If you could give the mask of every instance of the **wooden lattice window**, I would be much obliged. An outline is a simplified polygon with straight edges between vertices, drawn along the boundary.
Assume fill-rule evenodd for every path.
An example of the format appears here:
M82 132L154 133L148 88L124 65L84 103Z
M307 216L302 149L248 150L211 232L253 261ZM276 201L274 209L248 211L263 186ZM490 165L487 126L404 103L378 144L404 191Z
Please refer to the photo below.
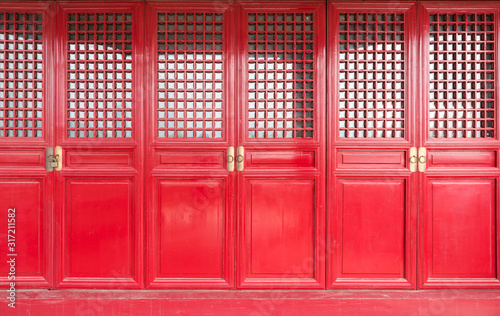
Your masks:
M314 112L316 107L314 95L315 64L314 13L278 13L249 13L247 17L248 31L247 55L248 79L247 96L248 138L314 138Z
M161 12L156 15L157 35L157 93L156 97L157 115L156 121L158 138L186 138L215 139L223 137L224 125L224 102L223 98L224 84L223 13L201 13L183 12L171 13Z
M0 137L42 137L43 111L43 48L43 13L21 12L15 12L0 12Z
M67 67L67 138L132 138L133 74L133 28L132 13L115 13L71 13L67 15L66 49Z
M405 25L405 13L397 13L340 12L338 30L338 90L337 94L338 114L339 119L338 123L339 137L344 138L362 139L373 138L398 139L406 137L405 124L406 115L405 92L405 73L407 65L406 56Z
M491 13L434 13L429 15L429 76L429 137L454 139L469 138L496 138L495 131L496 110L495 89L495 15Z

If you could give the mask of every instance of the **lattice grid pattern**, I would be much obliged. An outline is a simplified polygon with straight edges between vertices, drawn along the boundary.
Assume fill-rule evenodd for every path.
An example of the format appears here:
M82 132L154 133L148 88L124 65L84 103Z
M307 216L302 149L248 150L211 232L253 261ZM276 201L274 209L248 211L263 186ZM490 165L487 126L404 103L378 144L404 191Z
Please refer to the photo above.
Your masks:
M494 14L477 13L455 13L451 14L430 14L429 55L429 137L454 139L469 138L496 138L495 131L496 110L495 89L495 19Z
M222 138L224 129L224 106L223 93L224 89L223 14L219 13L173 13L159 12L157 16L157 94L157 138L194 138L207 139Z
M356 13L340 12L339 17L339 72L338 93L339 137L359 139L374 138L396 139L405 137L405 120L406 116L405 97L405 71L406 67L405 54L405 15L401 13Z
M314 27L313 14L303 13L248 13L248 20L248 114L248 138L314 138L314 111L316 106L313 91L315 75L314 64Z
M67 58L67 137L72 138L132 138L132 109L133 63L132 59L133 49L132 13L70 13L67 17L67 40L66 44Z
M43 13L4 12L0 12L0 137L42 137L43 105L43 17Z

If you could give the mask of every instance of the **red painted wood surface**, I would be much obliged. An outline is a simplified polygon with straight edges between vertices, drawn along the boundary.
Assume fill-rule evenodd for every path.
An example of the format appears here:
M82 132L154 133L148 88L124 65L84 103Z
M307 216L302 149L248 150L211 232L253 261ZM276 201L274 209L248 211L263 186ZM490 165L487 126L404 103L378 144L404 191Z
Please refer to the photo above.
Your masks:
M65 251L65 274L68 279L98 275L112 274L117 277L128 277L132 274L134 262L133 252L130 248L131 235L133 225L132 184L131 180L93 179L80 179L75 178L66 180L66 202L64 215L65 223L64 232L66 237L64 241ZM100 218L97 225L96 218ZM89 260L90 255L95 258ZM103 212L107 216L102 216Z
M148 212L146 229L147 243L147 266L146 275L148 288L234 288L234 233L235 173L226 171L226 148L235 145L234 116L234 5L227 2L212 4L204 3L160 2L146 5L147 27L146 83L153 88L146 92L147 106L147 172L146 203Z
M52 237L53 229L54 175L45 171L45 147L54 145L54 121L53 92L48 82L53 82L53 70L54 63L52 46L54 21L47 17L53 13L53 3L26 3L18 2L0 6L0 17L1 76L0 101L0 217L3 223L0 227L0 249L5 259L0 264L0 284L4 288L9 285L8 275L10 267L7 263L7 255L10 251L8 241L10 239L15 241L17 288L45 288L53 285L54 258ZM15 209L15 230L8 232L8 213L10 208Z
M325 56L325 35L320 30L325 29L324 2L307 2L300 5L262 2L258 3L242 2L237 9L238 66L240 70L236 75L239 94L237 120L238 146L245 147L245 169L238 173L237 210L237 288L324 288L324 233L325 143L324 132L325 102L324 87L326 78L324 70Z
M185 179L181 180L158 180L158 208L163 211L159 225L158 246L157 252L161 254L158 260L158 274L165 277L190 278L211 278L223 280L225 267L223 263L224 245L224 206L225 184L223 179Z
M20 282L21 287L44 287L49 285L50 278L48 253L50 255L50 250L49 246L46 242L48 233L47 228L47 218L48 214L43 210L47 200L45 189L48 184L48 178L40 175L38 177L17 175L11 178L2 178L0 182L0 196L5 212L2 212L0 218L6 223L8 223L8 213L15 213L14 220L16 224L15 228L9 230L7 224L3 225L2 234L6 240L8 235L16 237L11 239L15 245L15 252L10 251L11 243L3 242L1 248L7 259L2 261L0 265L3 284L11 283L6 279L10 274L10 263L6 262L11 258L7 258L7 254L12 253L16 254L16 277ZM16 212L8 212L8 209L14 209Z
M399 2L341 1L267 2L263 1L177 2L12 2L0 6L0 253L7 253L6 209L17 208L18 288L83 289L396 289L499 288L499 165L498 100L499 20L500 6L495 2ZM63 171L45 171L45 148L63 146ZM427 159L425 172L410 173L409 147L426 147ZM245 147L243 171L226 170L228 147ZM475 311L476 296L462 305L445 293L445 308ZM7 287L7 264L0 261L0 286ZM35 308L42 310L48 296L35 291ZM331 304L312 291L319 312ZM223 309L220 296L200 298L215 303L214 312ZM405 302L422 311L420 298L408 296ZM164 303L173 308L196 308L183 301ZM81 298L67 294L67 308L73 309ZM298 314L302 313L299 293L283 299L293 299ZM254 298L237 296L245 312ZM351 298L347 296L335 301L338 307ZM113 307L124 293L109 300ZM402 297L394 293L391 303Z
M329 26L328 51L329 83L328 150L327 161L329 170L327 180L327 288L383 288L416 289L416 175L408 170L409 148L416 146L415 131L417 127L415 112L416 44L416 9L414 3L401 3L397 6L379 3L343 2L331 1L328 8Z
M440 3L422 3L419 9L421 45L420 64L427 65L420 78L422 100L420 111L422 125L420 129L420 145L426 147L429 159L427 172L419 174L419 288L498 288L500 284L498 276L499 267L498 196L498 150L500 145L498 133L498 62L499 58L498 41L498 15L500 8L497 3L452 4Z
M270 291L125 291L79 291L66 290L62 291L18 291L18 304L15 310L9 309L6 304L0 304L0 312L4 315L93 315L97 314L116 315L138 314L145 315L168 315L175 314L198 315L314 315L409 315L413 316L442 315L476 315L495 316L500 313L500 297L498 291L477 291L451 290L429 291Z
M270 287L279 287L281 282L293 282L293 285L280 285L297 287L307 286L318 287L317 278L314 243L315 232L314 228L317 215L317 203L315 199L317 180L294 178L281 179L257 178L246 178L245 188L246 192L242 197L245 201L245 235L241 236L244 242L246 252L242 254L240 272L245 278L240 286L245 287L257 287L266 285Z
M342 264L342 276L359 278L371 275L393 275L397 278L404 278L404 265L400 258L404 257L405 248L404 237L405 191L406 183L405 179L370 179L361 178L357 179L339 179L339 201L342 214L342 223L344 227L342 238L343 253Z
M56 144L63 147L63 170L56 173L55 218L55 286L61 288L143 288L143 209L142 90L143 75L142 66L143 36L143 4L131 2L122 4L101 3L57 3L55 12L57 24L56 43L57 56L56 125Z

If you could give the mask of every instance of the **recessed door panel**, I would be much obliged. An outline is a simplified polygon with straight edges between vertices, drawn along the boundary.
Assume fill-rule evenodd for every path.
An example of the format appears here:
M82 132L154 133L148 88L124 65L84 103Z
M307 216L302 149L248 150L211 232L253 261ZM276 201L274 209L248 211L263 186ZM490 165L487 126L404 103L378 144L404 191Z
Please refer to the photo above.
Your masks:
M247 177L245 181L245 191L243 197L245 202L244 215L239 224L244 226L245 235L241 237L240 261L238 266L241 274L239 283L241 287L320 287L318 267L318 256L321 250L318 250L315 230L318 214L318 200L316 194L317 179L291 178L290 177L279 179L260 177Z
M406 187L405 180L373 179L340 179L339 184L342 218L341 248L342 252L341 258L340 277L370 277L374 278L383 277L404 278L405 241Z
M288 275L303 278L312 278L314 270L311 260L302 271L292 271L294 266L301 266L310 257L314 255L314 181L268 180L249 180L247 196L247 212L246 224L248 233L247 240L249 253L247 278L268 277L279 278L284 271L289 271Z
M468 176L463 177L429 176L425 181L425 203L422 216L422 226L423 253L425 260L422 267L424 271L423 287L432 287L447 286L451 283L455 286L467 287L498 286L499 282L496 274L498 263L496 252L496 215L498 207L496 197L498 193L497 179L472 177Z
M129 180L90 180L72 179L67 181L66 204L64 218L65 251L67 262L65 278L92 278L105 277L132 278L134 257L134 239L133 228L134 224L133 195L133 182Z
M232 239L234 219L232 217L233 189L231 176L219 171L220 176L216 177L197 174L186 175L182 173L158 176L154 184L154 211L150 220L153 224L150 229L150 239L149 288L233 288L232 279L234 271L232 264Z
M461 278L474 277L495 278L495 245L494 241L495 231L495 216L496 204L495 197L497 189L495 180L459 179L428 179L428 187L429 195L427 213L428 220L425 227L429 230L429 241L432 248L431 252L429 278L436 278L456 277Z
M178 180L158 180L157 228L158 242L156 246L159 250L158 264L159 270L157 275L161 278L214 278L223 279L223 272L225 207L225 188L223 180L209 180L182 179Z
M4 240L0 246L0 250L5 254L6 259L0 263L0 270L3 276L2 281L8 283L8 276L15 276L15 281L22 287L28 286L33 287L37 284L45 286L49 285L47 261L48 246L46 242L49 238L47 227L49 212L44 212L47 192L44 192L47 181L47 177L36 178L32 177L22 178L0 178L0 206L3 211L0 214L0 220L6 224L2 226L0 234ZM15 274L9 274L11 266L9 261L12 257L15 261Z
M331 287L342 288L357 288L361 287L382 288L412 288L414 280L414 269L410 241L414 234L414 228L408 218L412 217L411 200L407 196L411 194L410 177L406 176L399 177L374 175L361 175L336 176L336 198L338 223L335 238L337 242L334 252L328 254L330 259L329 272L334 281Z

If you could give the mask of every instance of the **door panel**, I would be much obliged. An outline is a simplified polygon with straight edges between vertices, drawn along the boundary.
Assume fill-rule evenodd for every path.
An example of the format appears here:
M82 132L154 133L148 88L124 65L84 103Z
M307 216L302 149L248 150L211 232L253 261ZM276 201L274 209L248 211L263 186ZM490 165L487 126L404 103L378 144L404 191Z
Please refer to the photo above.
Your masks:
M244 235L240 236L239 244L245 246L240 249L238 268L240 278L239 287L244 288L322 288L320 281L322 268L319 264L323 258L324 244L318 240L316 228L319 222L321 197L317 193L317 187L320 182L320 177L309 178L301 176L291 176L271 177L262 175L249 175L243 178L245 191L241 192L240 199L245 202L241 211L246 216L238 222L240 231L245 231Z
M141 228L140 207L140 196L137 196L138 177L134 176L120 175L112 172L85 170L78 175L76 171L68 169L61 171L62 175L56 189L61 194L60 198L64 203L58 214L60 245L60 259L63 264L60 268L60 280L59 287L73 288L90 287L102 287L121 288L126 287L137 288L139 277L142 270L137 270L141 262L137 258L140 247L138 232Z
M149 288L227 288L232 287L232 279L234 271L232 264L233 230L234 221L232 217L234 188L232 186L233 180L230 174L216 176L182 171L155 176L154 190L154 212L153 223L150 233L154 238L154 242L149 245L155 249L150 249L149 270L154 279L150 279Z
M1 5L0 12L0 211L0 250L5 259L0 264L0 287L8 287L13 280L8 278L11 266L6 261L11 258L15 258L15 275L16 288L46 288L52 286L52 244L50 239L52 232L52 197L53 174L45 170L45 148L53 145L52 114L53 110L52 105L53 97L50 83L52 78L53 53L50 44L53 40L53 26L50 18L53 14L53 5L37 3L27 4L6 2Z
M370 277L374 278L388 276L403 278L405 269L405 237L406 191L407 187L405 179L375 179L357 178L355 179L339 179L338 194L341 211L342 225L343 229L341 239L342 257L342 271L339 277L356 278Z
M242 3L238 5L238 23L239 71L236 76L239 94L238 103L238 145L245 148L244 157L237 157L242 163L238 176L237 288L324 288L324 180L324 124L323 119L325 112L324 87L325 82L324 35L320 30L325 28L324 3L309 2L305 4L263 3L256 4Z
M445 278L450 277L465 278L472 277L495 278L495 246L494 239L495 235L496 185L496 179L444 179L428 179L428 206L427 210L428 220L425 227L428 231L432 257L428 258L430 270L429 278Z
M453 3L449 4L424 4L420 10L422 55L421 62L423 66L421 100L422 122L421 135L422 145L427 151L427 170L420 174L419 256L421 264L419 268L419 288L444 288L455 287L466 288L499 287L498 234L498 151L500 146L497 122L497 94L499 85L496 61L498 60L498 16L500 7L496 3L479 5Z
M486 170L494 171L498 169L497 150L474 150L470 151L450 150L434 150L428 152L427 170L431 171L446 170L450 171L454 169L463 170L465 169Z
M234 288L234 173L226 170L227 147L234 146L234 44L234 9L232 3L184 3L152 3L147 5L148 27L147 32L148 66L146 70L148 85L154 88L148 90L147 98L149 105L147 115L148 149L148 186L146 198L148 207L147 232L147 279L149 288Z
M330 80L329 89L330 111L328 119L330 140L328 154L328 165L332 175L328 179L327 258L327 287L335 288L414 288L416 259L415 252L416 231L415 220L416 208L415 187L416 175L409 170L409 148L415 145L415 106L413 97L415 80L415 5L411 3L399 4L395 7L377 3L329 3L329 65Z
M132 200L133 184L132 180L112 179L99 180L73 179L66 182L67 194L64 221L65 250L68 262L65 275L69 278L76 277L87 278L104 276L111 274L116 277L131 277L134 263L133 252L133 224L133 207Z
M247 204L245 223L247 235L245 239L251 254L246 261L246 269L248 278L279 278L283 277L314 278L314 250L315 186L315 180L290 179L286 180L248 179L247 184L248 191L245 199Z
M59 287L86 288L137 288L142 286L142 231L143 161L141 120L143 11L142 4L133 2L126 4L58 4L58 43L57 144L63 148L62 159L62 171L56 173L56 206L57 224L56 245L58 252L56 274Z
M157 208L158 216L157 220L158 236L158 276L164 278L210 278L223 280L224 275L223 268L224 248L225 194L226 190L224 180L220 179L180 179L170 180L162 179L157 182L158 197Z
M336 166L337 170L348 169L362 170L379 169L385 170L386 169L397 169L402 171L408 168L407 152L404 150L359 150L341 149L337 151L337 162Z
M335 176L336 190L336 204L338 227L334 232L335 243L336 247L335 252L327 253L332 260L330 268L331 276L335 276L334 288L413 288L415 266L414 266L411 241L415 237L414 222L408 219L412 217L413 202L409 197L415 188L412 184L412 176L408 175L394 176L387 172L382 171L378 174L373 173L366 176L364 173Z
M9 177L3 176L0 180L0 198L2 207L5 211L1 213L0 219L5 223L1 233L5 240L0 247L7 257L0 265L0 273L4 276L3 281L8 284L7 278L10 274L9 253L15 260L15 278L16 286L25 287L47 287L50 283L48 267L50 249L47 242L50 230L48 228L50 213L43 211L48 203L46 189L50 177L41 175L22 177L13 175ZM7 221L13 217L15 225L8 228ZM7 215L15 213L15 217ZM12 213L9 209L15 209Z
M423 250L421 254L425 260L422 264L424 278L422 288L437 287L496 287L500 285L497 275L498 265L496 237L497 233L497 211L498 177L493 178L482 176L467 175L433 174L429 173L424 179L425 199L421 214Z

